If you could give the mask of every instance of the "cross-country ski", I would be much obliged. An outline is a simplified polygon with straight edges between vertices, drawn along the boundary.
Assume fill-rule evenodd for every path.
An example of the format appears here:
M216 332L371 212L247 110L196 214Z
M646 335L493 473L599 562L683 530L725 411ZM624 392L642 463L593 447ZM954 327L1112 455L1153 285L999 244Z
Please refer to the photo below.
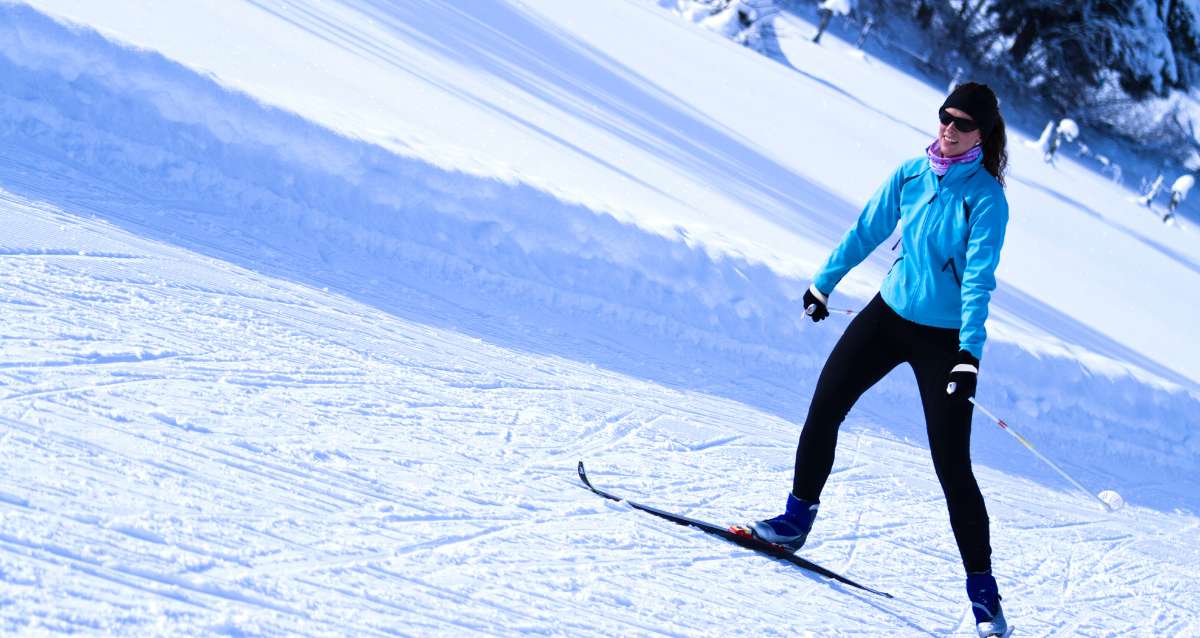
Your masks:
M598 495L611 500L622 502L633 508L680 525L691 527L773 558L787 561L805 570L867 592L889 598L893 598L891 594L860 584L842 575L814 563L781 546L761 541L729 526L717 525L628 500L596 487L591 482L586 473L584 463L580 461L577 467L578 476L585 486Z

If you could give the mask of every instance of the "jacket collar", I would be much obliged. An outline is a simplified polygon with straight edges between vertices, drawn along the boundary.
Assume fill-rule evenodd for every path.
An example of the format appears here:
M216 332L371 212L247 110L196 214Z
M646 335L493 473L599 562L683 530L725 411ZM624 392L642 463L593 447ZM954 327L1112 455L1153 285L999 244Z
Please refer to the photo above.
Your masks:
M943 184L953 183L963 181L973 175L982 166L982 157L969 162L956 164L951 166L941 180Z

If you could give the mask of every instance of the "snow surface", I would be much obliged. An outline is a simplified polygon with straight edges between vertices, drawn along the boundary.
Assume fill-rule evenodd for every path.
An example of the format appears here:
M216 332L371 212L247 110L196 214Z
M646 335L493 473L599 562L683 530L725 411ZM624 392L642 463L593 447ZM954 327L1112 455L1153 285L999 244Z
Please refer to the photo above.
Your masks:
M959 564L927 453L913 380L898 371L867 395L848 419L808 558L897 595L895 602L863 596L594 496L576 485L574 462L586 458L596 483L649 504L730 523L777 512L789 482L795 439L817 371L847 320L840 316L815 326L797 320L807 279L885 175L932 136L940 93L828 36L811 45L812 25L781 13L773 24L784 65L742 48L648 1L238 2L149 3L41 0L0 6L0 258L0 392L0 623L10 634L245 635L786 635L971 634ZM981 417L974 422L977 471L992 513L996 569L1011 619L1027 635L1198 635L1197 607L1200 347L1193 335L1200 292L1200 250L1194 233L1166 227L1128 202L1130 193L1065 158L1048 166L1013 133L1010 224L979 397L1086 486L1118 490L1129 506L1108 515ZM857 308L870 297L890 260L884 248L840 286L833 304Z

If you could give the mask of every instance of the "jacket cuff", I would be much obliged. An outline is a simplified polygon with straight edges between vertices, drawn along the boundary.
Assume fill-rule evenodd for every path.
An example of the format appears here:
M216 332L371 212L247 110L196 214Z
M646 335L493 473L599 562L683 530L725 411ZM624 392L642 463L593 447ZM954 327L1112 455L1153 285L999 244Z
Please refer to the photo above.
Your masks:
M972 372L978 373L978 369L980 362L979 358L969 351L964 349L960 349L957 360L956 371L961 366L967 366L972 368Z
M809 291L823 304L828 305L828 297L818 289L815 284L810 285Z

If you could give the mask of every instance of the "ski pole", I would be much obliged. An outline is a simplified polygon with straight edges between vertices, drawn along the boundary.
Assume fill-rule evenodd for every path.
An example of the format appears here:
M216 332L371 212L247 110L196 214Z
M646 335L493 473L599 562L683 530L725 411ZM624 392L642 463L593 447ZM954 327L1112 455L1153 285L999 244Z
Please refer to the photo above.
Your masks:
M851 309L834 308L826 307L826 310L832 314L844 314L850 316L856 315L859 311ZM805 315L812 315L816 308L816 304L810 304L805 310Z
M989 417L1001 428L1015 438L1038 458L1049 466L1078 489L1092 498L1098 499L1109 513L1116 509L1102 498L1093 494L1058 466L1038 451L1028 440L1018 433L1008 424L1004 420L997 417L985 407L977 402L973 396L967 399ZM947 390L952 393L955 385L952 381Z

